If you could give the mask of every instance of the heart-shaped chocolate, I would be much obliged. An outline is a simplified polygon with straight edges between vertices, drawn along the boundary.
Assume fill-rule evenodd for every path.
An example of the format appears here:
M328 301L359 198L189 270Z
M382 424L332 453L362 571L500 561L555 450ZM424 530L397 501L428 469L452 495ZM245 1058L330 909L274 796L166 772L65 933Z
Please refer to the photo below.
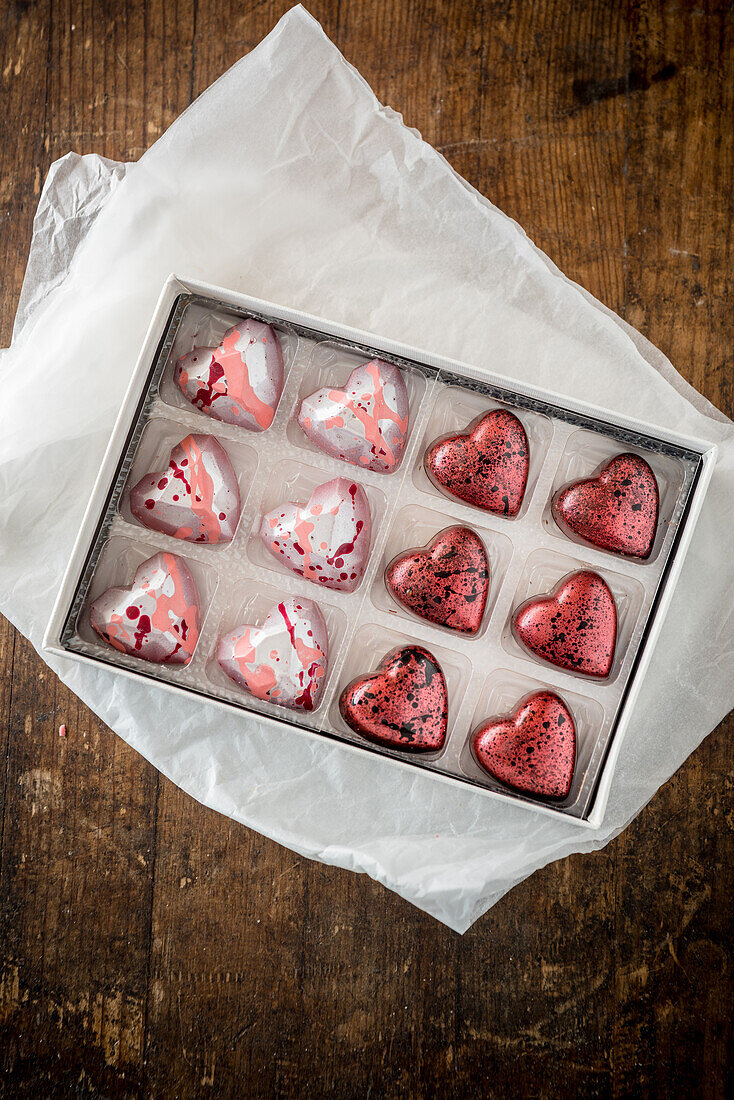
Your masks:
M576 732L572 714L563 701L551 691L539 691L525 697L512 715L488 719L475 730L472 741L473 754L480 766L499 782L517 791L544 798L565 799L570 792L576 756Z
M270 427L283 389L284 371L282 351L278 337L271 326L248 318L227 331L218 347L196 347L177 361L174 372L174 380L191 403L203 412L218 420L260 432Z
M371 537L371 515L368 500L363 488L348 478L338 477L317 487L306 504L286 503L264 515L261 522L260 537L270 552L289 569L311 581L329 588L352 592L358 585L365 568L369 554Z
M489 564L483 542L475 532L458 524L441 532L424 548L411 549L395 557L385 569L385 581L389 590L399 602L421 618L464 634L475 634L480 628L486 604L489 587Z
M529 445L523 425L513 413L502 409L497 409L481 416L470 424L465 433L446 436L434 442L427 450L424 461L429 478L438 489L448 495L485 511L512 517L519 513L527 483L529 464Z
M238 484L227 453L213 436L191 434L171 449L167 470L145 475L130 491L130 507L133 514L146 527L160 531L179 539L193 542L218 543L231 541L240 515L240 504Z
M253 696L290 708L311 711L317 706L325 683L328 661L328 635L322 613L314 601L292 596L272 607L261 628L246 623L220 638L217 649L217 660L224 672L237 684Z
M446 682L439 664L429 651L416 644L394 649L384 657L373 674L355 679L342 691L339 702L340 713L350 728L367 739L391 748L415 752L435 752L444 745L448 720L448 704Z
M325 387L305 398L301 404L298 416L299 425L312 442L327 454L357 466L379 472L390 472L398 467L407 438L409 415L408 395L401 371L394 365L375 359L351 371L344 390Z
M550 595L531 598L518 607L513 614L512 625L516 638L537 657L562 668L600 678L608 676L612 666L616 642L617 616L614 598L608 584L595 572L582 570L564 577Z
M186 563L179 556L161 551L143 562L136 570L131 587L110 587L94 601L89 612L90 623L97 633L119 651L156 663L187 664L193 655L199 635L200 603L196 583Z
M656 534L659 504L658 485L652 469L644 459L632 453L623 453L602 464L591 478L576 481L560 489L552 500L552 512L557 524L568 535L577 537L602 549L643 559L649 557Z

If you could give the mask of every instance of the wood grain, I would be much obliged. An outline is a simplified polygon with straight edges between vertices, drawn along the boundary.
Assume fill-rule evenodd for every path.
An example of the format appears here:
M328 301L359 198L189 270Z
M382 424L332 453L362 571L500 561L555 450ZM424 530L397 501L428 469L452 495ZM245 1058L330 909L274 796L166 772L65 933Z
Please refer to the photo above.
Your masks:
M247 1097L699 1096L724 1097L731 994L732 718L721 725L621 836L599 853L555 863L516 888L460 938L364 877L314 864L199 806L158 774L74 699L7 622L0 624L0 1096ZM734 19L727 3L662 0L496 0L322 1L309 8L379 95L438 147L461 174L519 222L560 267L648 335L706 397L734 414L730 314ZM271 0L0 0L0 262L5 293L0 300L0 344L9 340L40 188L50 162L71 149L134 160L214 78L257 43L289 5Z

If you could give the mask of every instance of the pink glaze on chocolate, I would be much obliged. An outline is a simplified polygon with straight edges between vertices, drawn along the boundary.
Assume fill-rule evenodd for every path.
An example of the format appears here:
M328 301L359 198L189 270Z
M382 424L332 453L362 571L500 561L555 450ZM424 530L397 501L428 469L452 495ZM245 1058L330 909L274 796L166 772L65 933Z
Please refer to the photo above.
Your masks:
M357 587L366 566L371 543L371 513L365 490L349 478L340 477L318 486L306 505L286 503L263 516L260 528L260 537L269 551L289 569L311 581L325 587L350 592Z
M89 612L90 623L101 638L120 651L156 663L187 664L193 655L199 637L200 603L196 583L186 563L179 556L166 552L160 552L145 561L137 568L131 587L114 587L107 590L94 601Z
M511 789L534 796L558 800L567 798L571 788L576 756L576 731L572 714L561 698L550 691L539 691L524 698L512 715L492 718L480 724L473 734L472 749L475 759L488 774Z
M213 436L191 434L172 449L167 470L146 475L130 490L130 507L133 514L144 526L186 541L215 544L231 541L240 515L240 499L237 481L227 453Z
M280 341L271 326L248 318L226 332L219 346L215 348L197 347L179 359L174 369L174 381L195 407L216 419L258 432L266 430L272 423L284 384L284 366Z
M617 616L614 598L608 584L595 572L585 570L575 572L564 578L550 595L530 598L513 613L512 627L516 638L537 657L564 669L600 678L606 678L611 670L615 650L617 630Z
M407 391L401 371L394 365L375 359L351 371L344 390L323 388L303 400L298 415L299 425L316 446L328 454L359 467L386 473L396 469L401 459L408 433L409 407Z
M315 602L298 597L292 597L282 601L270 609L261 628L246 623L220 638L217 649L217 659L220 666L231 679L251 695L289 708L310 711L316 707L324 687L328 665L328 635L322 613Z

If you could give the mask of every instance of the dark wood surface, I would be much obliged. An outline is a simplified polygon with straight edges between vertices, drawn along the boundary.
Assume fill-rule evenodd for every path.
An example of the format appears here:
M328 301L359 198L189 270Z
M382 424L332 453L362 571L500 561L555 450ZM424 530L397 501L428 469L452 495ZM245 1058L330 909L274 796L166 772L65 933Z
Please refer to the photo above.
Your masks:
M247 1097L724 1096L731 1007L732 719L722 724L620 837L600 852L555 863L516 888L461 938L363 876L311 863L197 804L156 773L61 686L22 637L0 619L0 965L0 1096ZM733 9L723 0L495 0L385 0L312 0L311 10L384 101L398 109L469 181L518 221L561 268L648 335L695 386L730 415L734 411L727 287L731 269L732 92ZM40 188L50 162L70 149L136 159L194 97L265 34L289 5L273 0L0 0L0 344L9 340Z

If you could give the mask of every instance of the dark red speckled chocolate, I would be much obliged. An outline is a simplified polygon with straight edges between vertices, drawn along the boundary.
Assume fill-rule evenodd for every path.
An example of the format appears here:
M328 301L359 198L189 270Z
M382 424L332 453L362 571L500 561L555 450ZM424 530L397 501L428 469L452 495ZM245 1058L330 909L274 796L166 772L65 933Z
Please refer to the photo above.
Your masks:
M567 534L578 537L605 550L646 559L651 553L657 526L659 503L658 487L654 473L646 461L635 454L625 453L615 457L601 466L592 478L574 482L560 489L553 498L552 511L557 524Z
M345 721L354 731L368 739L390 748L416 752L432 752L442 748L445 739L448 717L447 689L443 672L433 655L421 646L407 646L393 650L382 659L375 673L355 679L342 692L339 703L340 711Z
M520 792L543 798L564 799L568 796L572 783L576 753L576 734L574 721L569 709L557 695L549 691L540 691L525 697L512 715L488 719L475 730L472 742L472 750L479 765L502 784Z
M608 676L612 666L616 642L617 624L616 606L611 591L603 578L594 572L585 570L573 573L564 578L550 595L532 598L517 608L513 615L512 626L516 637L536 656L562 668L601 678Z
M465 634L474 634L479 630L486 605L489 586L489 564L483 542L475 532L458 524L440 532L426 548L413 549L395 557L385 570L385 581L389 590L397 600L415 614L429 621Z
M529 465L529 449L527 437L520 420L509 411L497 409L482 416L472 422L465 433L447 436L433 443L427 450L424 461L428 476L440 491L486 511L511 517L517 515L521 506L527 482Z

